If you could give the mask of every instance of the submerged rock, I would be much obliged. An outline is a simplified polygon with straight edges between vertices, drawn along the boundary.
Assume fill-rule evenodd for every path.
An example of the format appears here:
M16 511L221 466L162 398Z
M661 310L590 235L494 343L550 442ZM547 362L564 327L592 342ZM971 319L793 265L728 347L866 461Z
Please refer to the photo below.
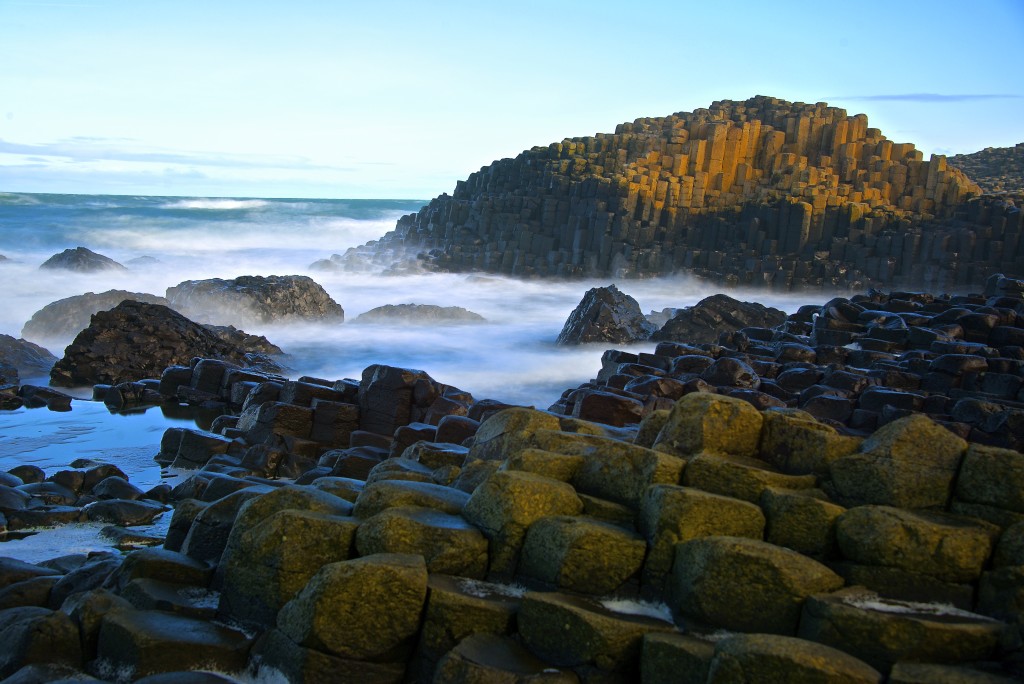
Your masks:
M123 265L110 258L94 252L84 247L79 246L73 249L68 249L51 257L40 265L39 269L61 269L85 273L113 270L122 271L128 271Z
M368 323L383 323L392 322L406 324L429 324L474 323L485 322L486 318L464 308L455 306L444 307L435 305L409 304L380 306L363 313L356 317L353 322Z
M249 350L224 341L211 331L165 306L134 301L124 301L113 309L95 314L89 327L80 333L51 371L51 383L60 386L115 384L160 376L168 366L189 364L192 358L199 356L229 361L241 365L248 365L246 355Z
M644 317L636 300L618 290L614 284L610 286L590 289L570 315L557 339L559 345L582 344L592 342L601 342L624 343L647 340L654 330L654 326Z
M702 300L695 305L678 311L662 328L651 335L652 340L675 341L690 343L716 343L720 333L750 327L769 328L782 324L786 319L786 315L783 311L755 303L743 302L723 294L716 294Z
M167 298L170 306L196 321L219 324L261 324L290 321L342 323L344 319L344 310L320 285L307 276L241 276L231 280L216 279L186 281L167 289Z
M92 315L100 311L110 310L125 300L143 301L147 303L167 305L167 300L159 296L122 290L109 290L102 293L89 292L55 301L36 311L22 329L22 336L29 339L67 338L88 327Z

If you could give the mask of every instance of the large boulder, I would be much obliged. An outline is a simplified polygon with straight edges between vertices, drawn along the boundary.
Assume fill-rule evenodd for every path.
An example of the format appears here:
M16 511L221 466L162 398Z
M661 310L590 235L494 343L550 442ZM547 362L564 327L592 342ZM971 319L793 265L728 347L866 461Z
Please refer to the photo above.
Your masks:
M651 335L651 339L662 341L676 341L688 343L716 343L720 333L733 331L748 327L770 328L779 325L785 321L786 315L783 311L755 303L743 302L722 294L716 294L702 300L695 305L681 310L658 330Z
M133 679L162 672L206 668L232 672L241 670L246 664L250 643L242 633L206 621L156 610L115 610L107 614L102 622L97 645L98 667L104 673Z
M677 545L671 579L670 604L676 613L704 623L736 631L794 635L799 625L802 605L809 595L837 590L843 585L843 579L824 565L794 551L756 540L724 536L713 536L686 541Z
M376 554L352 560L327 564L320 569L297 595L278 613L277 626L294 644L343 658L380 662L404 661L413 647L427 595L427 569L422 556L401 554Z
M64 339L73 336L90 325L91 316L95 313L112 309L125 300L132 300L155 304L167 305L167 299L159 296L122 290L110 290L100 293L87 292L55 301L36 311L22 329L22 336L28 339L44 340L57 338Z
M750 681L807 682L828 682L836 684L877 684L882 681L882 675L862 661L834 648L792 637L766 634L744 634L727 637L716 644L708 681L717 684L738 684Z
M461 307L453 306L444 307L436 305L414 304L400 304L380 306L365 312L356 317L352 322L365 323L389 323L407 325L413 324L420 325L482 323L486 321L483 316Z
M737 398L702 392L695 392L686 395L675 403L654 444L655 449L682 456L689 456L702 452L708 452L750 457L756 455L763 421L762 415L750 403Z
M519 633L526 647L537 656L551 665L567 667L592 666L608 671L618 671L624 675L637 674L642 644L645 634L652 632L672 632L676 630L672 623L649 616L614 612L598 601L559 592L531 592L524 596L518 616ZM622 681L631 681L627 675Z
M886 672L898 661L941 663L952 663L984 660L992 655L999 643L1005 624L978 615L950 610L943 612L942 607L885 600L860 587L851 587L835 593L809 597L804 605L799 631L799 637L840 649L866 662L877 669Z
M647 340L655 328L644 316L636 300L618 290L614 284L610 286L590 289L570 315L557 339L558 345L569 345L596 342L624 343Z
M24 339L17 339L9 335L0 334L0 363L11 367L23 376L46 374L58 359L46 349Z
M127 272L126 268L121 264L105 256L96 253L84 247L79 247L72 249L68 249L47 259L39 268L50 270L56 270L60 269L86 273L100 272L113 270Z
M211 331L165 306L129 300L121 302L113 309L95 314L89 327L81 331L65 351L65 355L53 368L50 375L52 384L60 386L111 384L158 377L169 365L188 365L193 357L220 359L248 366L256 357L249 354L249 350L226 343Z
M491 574L497 578L508 579L514 571L527 529L535 522L544 517L562 515L579 515L584 505L571 485L530 473L515 471L497 471L476 488L466 505L463 514L469 522L479 527L491 542Z
M833 460L829 468L834 497L839 503L846 505L878 504L906 508L945 508L953 492L953 482L967 447L967 442L923 415L914 414L887 424L865 440L859 452Z
M203 322L237 325L295 321L341 323L344 319L344 310L320 285L307 276L241 276L231 280L215 279L186 281L167 289L167 298L171 306L190 317Z
M866 565L889 567L926 574L948 582L969 582L978 580L1000 532L996 526L980 520L931 511L909 511L891 507L870 505L852 508L838 516L836 530L838 545L844 556L854 562Z

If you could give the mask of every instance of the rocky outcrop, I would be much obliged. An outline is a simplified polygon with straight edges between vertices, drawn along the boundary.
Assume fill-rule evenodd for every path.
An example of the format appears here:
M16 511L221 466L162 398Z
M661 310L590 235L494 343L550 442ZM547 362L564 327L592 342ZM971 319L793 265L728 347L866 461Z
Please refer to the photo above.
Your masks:
M557 339L558 345L567 345L599 342L622 343L641 341L648 339L655 328L643 315L636 300L620 291L614 284L610 286L590 289L570 315Z
M47 259L39 268L44 269L61 269L85 273L109 271L128 271L123 265L107 257L94 252L84 247L77 247L73 249L68 249Z
M956 437L1006 449L1024 451L1024 365L1020 349L1024 346L1024 281L995 273L987 282L984 295L942 296L910 292L876 292L802 307L774 328L753 326L720 333L717 342L690 343L685 336L659 343L653 354L609 350L603 357L603 367L596 380L564 393L551 410L585 419L599 419L625 403L640 408L634 417L668 405L695 391L726 394L762 408L796 409L800 412L773 419L780 435L799 429L819 453L812 458L806 449L778 451L778 464L802 473L826 473L832 460L847 454L844 435L865 436L900 418L919 412L940 423ZM862 503L891 503L874 497L894 497L925 496L930 506L949 497L949 480L959 465L933 454L928 486L917 468L908 476L900 456L892 457L880 446L879 452L843 461L835 483L849 482L849 494ZM904 438L908 443L927 442L938 448L935 435L914 429ZM820 422L817 428L805 428L808 414Z
M33 314L22 330L22 337L41 340L72 337L88 326L92 315L100 311L105 311L113 308L123 301L128 300L140 301L153 304L168 305L165 298L144 293L137 293L120 290L111 290L98 294L89 292L52 302Z
M308 276L241 276L232 280L214 279L183 282L167 289L167 300L172 308L199 322L223 325L244 325L295 322L341 323L344 319L344 311L323 288Z
M986 297L940 297L918 293L875 293L803 308L774 329L750 327L720 335L720 344L661 343L653 354L606 353L599 386L568 391L556 413L477 399L420 371L376 365L359 380L283 379L207 358L164 370L160 395L225 408L209 431L171 427L163 436L158 462L193 472L169 493L176 506L163 549L138 550L125 557L65 557L37 566L0 559L1 676L41 663L110 678L156 673L213 664L222 669L300 681L673 681L1015 681L1023 677L1024 452L986 444L1002 433L973 432L930 410L987 394L996 407L971 404L953 412L974 419L1015 407L986 389L1021 387L1018 316L1024 311L1024 281L993 276ZM81 514L66 493L89 479L93 497L132 492L121 478L72 472L50 476L23 466L0 478L0 504L33 515L25 496L45 500L52 522L75 522ZM97 516L122 512L127 524L150 507L96 502ZM842 399L864 412L856 420L814 416ZM878 356L880 343L919 345L938 329L949 337ZM636 412L608 412L602 401L630 401ZM594 414L633 420L594 421Z
M410 304L380 306L365 312L356 317L352 322L365 323L391 323L407 325L412 324L416 325L481 323L487 321L483 316L461 307L453 306L445 307L434 305Z
M1013 270L1023 256L1020 209L998 198L980 198L981 189L939 154L927 159L910 143L894 143L868 124L867 117L823 104L793 103L761 96L744 101L718 101L708 108L620 124L614 133L568 139L497 161L458 183L453 194L438 196L418 212L401 218L394 231L335 260L340 263L376 263L379 269L400 262L441 271L480 271L526 276L624 278L688 272L717 283L788 290L814 288L910 287L946 291L980 285L991 272Z
M990 147L974 153L954 155L947 159L950 165L961 170L985 191L991 193L1024 193L1024 141L1013 147L997 148Z
M658 330L651 335L651 339L659 341L675 341L692 344L717 342L720 333L749 327L764 328L772 328L782 323L787 315L782 311L756 303L743 302L723 294L716 294L702 300L693 306L679 310Z
M0 361L15 368L23 375L36 375L46 373L58 359L46 349L25 339L17 339L11 336L0 334Z
M95 314L89 327L80 332L51 371L51 383L60 386L115 384L159 376L167 366L187 363L198 356L227 360L240 365L247 365L254 360L248 350L225 342L209 330L165 306L128 300L109 310Z

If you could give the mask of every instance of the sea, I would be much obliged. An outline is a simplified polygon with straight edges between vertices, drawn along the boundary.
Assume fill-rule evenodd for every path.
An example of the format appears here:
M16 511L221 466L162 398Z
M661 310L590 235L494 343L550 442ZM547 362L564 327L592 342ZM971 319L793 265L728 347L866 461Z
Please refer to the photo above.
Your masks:
M312 263L379 237L394 227L398 218L427 204L424 200L222 198L0 193L0 272L0 333L20 337L25 322L47 303L75 295L118 289L164 296L167 288L188 280L256 275L309 275L345 309L346 322L339 324L285 324L245 327L246 332L264 335L287 353L283 360L288 377L358 378L368 365L381 363L426 371L437 381L471 392L474 396L547 409L564 392L596 376L607 343L562 348L554 343L567 318L589 288L614 284L637 300L644 312L689 306L717 291L708 283L684 276L642 280L552 281L460 274L391 275L310 269ZM101 404L89 401L90 388L76 388L72 411L58 414L42 409L0 411L0 471L25 462L40 466L49 474L82 457L117 463L142 489L186 476L161 471L153 461L164 429L189 423L177 413L155 409L127 415L111 413ZM359 314L382 305L412 303L462 307L483 316L485 323L423 326L352 322ZM0 543L0 554L35 562L63 553L101 548L106 544L90 526L71 526L66 530ZM39 265L54 254L80 245L125 265L129 270L85 274L39 269ZM790 311L823 297L734 290L729 295ZM71 339L33 340L60 357ZM47 384L44 376L22 378L23 384ZM630 345L630 351L652 351L653 343Z

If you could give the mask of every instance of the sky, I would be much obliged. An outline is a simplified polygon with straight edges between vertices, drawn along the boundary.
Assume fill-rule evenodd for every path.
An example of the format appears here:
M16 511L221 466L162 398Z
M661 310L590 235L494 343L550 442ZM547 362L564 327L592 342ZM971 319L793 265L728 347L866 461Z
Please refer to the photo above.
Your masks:
M792 101L824 102L867 116L890 140L913 143L926 153L958 154L1024 142L1024 53L1024 0L864 0L857 3L659 0L632 3L597 0L410 1L112 0L0 0L0 191L226 197L429 198L454 189L456 181L496 160L570 137L613 131L617 123L706 107L716 100L768 95Z

